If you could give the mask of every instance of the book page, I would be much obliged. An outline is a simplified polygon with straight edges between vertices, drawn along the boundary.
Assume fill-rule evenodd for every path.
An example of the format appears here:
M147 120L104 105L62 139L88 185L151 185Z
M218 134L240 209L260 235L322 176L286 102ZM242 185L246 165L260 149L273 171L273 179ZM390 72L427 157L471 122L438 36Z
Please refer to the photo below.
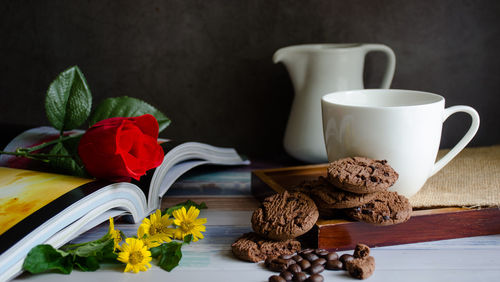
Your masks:
M0 167L0 235L2 234L21 221L41 208L68 192L82 185L94 181L91 179L87 179L70 176L16 169Z

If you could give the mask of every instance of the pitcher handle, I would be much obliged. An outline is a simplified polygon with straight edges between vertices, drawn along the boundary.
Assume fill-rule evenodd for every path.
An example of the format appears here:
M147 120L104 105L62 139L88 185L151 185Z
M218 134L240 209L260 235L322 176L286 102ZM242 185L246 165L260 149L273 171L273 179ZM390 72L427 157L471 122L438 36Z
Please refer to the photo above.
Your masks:
M479 116L476 110L471 107L467 106L460 105L458 106L454 106L444 109L443 124L447 118L453 114L459 112L464 112L470 115L472 119L471 125L468 131L456 145L445 155L441 159L435 163L430 176L434 175L436 173L440 170L460 152L471 140L474 136L478 130L480 121Z
M365 50L365 55L370 52L378 51L383 53L386 54L388 60L387 62L387 66L382 82L381 87L382 89L386 89L390 88L394 74L396 61L395 55L392 49L385 45L381 44L365 44L363 46Z

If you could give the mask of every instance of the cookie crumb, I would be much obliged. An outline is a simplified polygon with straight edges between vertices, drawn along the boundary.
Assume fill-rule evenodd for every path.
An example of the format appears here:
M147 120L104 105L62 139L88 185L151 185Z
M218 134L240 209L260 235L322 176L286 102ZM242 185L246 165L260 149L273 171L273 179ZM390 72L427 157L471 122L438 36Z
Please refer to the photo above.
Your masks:
M357 244L355 248L353 256L356 258L364 258L370 255L370 249L367 245L363 244Z
M358 279L365 279L371 276L373 273L375 269L375 261L374 257L370 256L368 256L364 258L356 258L352 260L346 262L346 268L350 276L351 276Z

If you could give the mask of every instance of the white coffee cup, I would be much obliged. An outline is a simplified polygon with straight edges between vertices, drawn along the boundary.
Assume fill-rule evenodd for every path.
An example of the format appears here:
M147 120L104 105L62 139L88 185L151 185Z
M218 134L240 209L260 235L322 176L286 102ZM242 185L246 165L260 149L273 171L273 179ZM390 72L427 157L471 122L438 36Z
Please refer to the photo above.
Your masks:
M389 190L397 192L408 197L416 194L428 178L440 170L466 146L477 132L479 125L479 114L470 106L455 106L444 109L445 99L439 95L420 91L387 89L366 89L335 92L323 96L321 103L322 107L323 129L328 158L329 162L346 157L361 156L387 161L399 173L399 179ZM451 115L457 112L464 112L472 116L472 124L463 138L444 156L436 163L436 158L440 143L443 122Z

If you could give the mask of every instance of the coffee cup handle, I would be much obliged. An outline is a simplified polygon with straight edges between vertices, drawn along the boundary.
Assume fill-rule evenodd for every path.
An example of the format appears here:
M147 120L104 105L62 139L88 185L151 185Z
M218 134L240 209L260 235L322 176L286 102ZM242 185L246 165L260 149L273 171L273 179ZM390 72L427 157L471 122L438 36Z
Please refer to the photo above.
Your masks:
M454 106L444 109L443 124L448 117L455 113L460 112L464 112L468 114L472 117L472 122L470 127L466 134L462 138L451 150L438 161L434 165L433 169L430 176L434 175L453 159L458 153L464 149L466 145L470 142L478 130L480 121L479 115L476 110L471 107L467 106L460 105L458 106Z
M392 49L385 45L379 44L366 44L362 46L365 48L365 55L370 52L378 51L382 52L386 55L388 60L387 63L387 67L384 76L382 80L381 88L386 89L390 88L394 74L396 61L395 55Z

